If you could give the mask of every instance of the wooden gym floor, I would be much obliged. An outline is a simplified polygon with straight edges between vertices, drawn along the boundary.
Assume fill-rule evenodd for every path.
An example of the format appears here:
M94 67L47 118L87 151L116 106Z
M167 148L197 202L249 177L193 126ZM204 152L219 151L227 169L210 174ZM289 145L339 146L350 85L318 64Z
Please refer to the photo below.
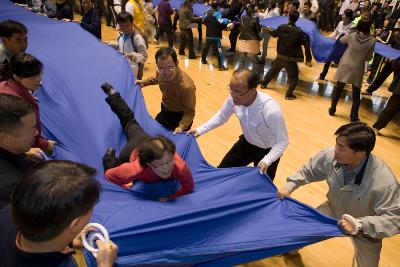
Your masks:
M300 72L300 80L295 93L299 99L291 101L284 100L284 93L286 89L286 72L281 72L276 82L271 82L268 90L258 89L274 97L280 104L284 114L289 134L289 145L281 159L274 183L279 187L285 185L286 177L292 174L315 153L326 147L334 146L335 142L334 132L339 126L349 122L349 116L351 104L351 92L341 99L338 106L336 116L330 117L328 113L330 97L334 84L333 77L336 69L331 68L327 76L328 81L323 82L316 80L321 70L323 65L313 61L313 67L308 67L303 64L299 64ZM219 72L217 66L217 58L208 56L209 65L202 65L199 59L190 60L185 56L179 56L179 67L189 74L196 84L197 92L197 100L196 113L193 128L205 122L218 111L228 96L226 86L229 82L238 56L227 56L229 71ZM350 266L353 254L353 247L348 237L330 239L301 249L298 256L279 256L241 265L248 267L275 266L291 266L324 267ZM226 124L198 138L199 145L206 160L216 166L242 133L237 117L233 116ZM383 136L378 136L374 153L388 164L396 176L400 178L400 115L382 131ZM376 121L377 116L384 107L387 99L392 94L387 91L388 82L371 97L363 97L360 109L360 120L371 125ZM291 197L315 207L326 200L327 185L324 181L302 187L293 193ZM400 267L400 235L384 239L380 266ZM159 111L161 96L158 86L149 86L142 89L149 113L154 117ZM144 78L154 75L156 70L154 55L157 49L162 46L166 46L166 42L163 38L159 45L149 45L149 57L146 63ZM103 24L103 41L116 40L117 34L116 30ZM276 40L271 38L268 53L268 58L270 62L276 57ZM224 32L222 43L225 48L229 48L228 32ZM197 46L197 30L195 30L195 49ZM392 81L392 76L387 81ZM196 55L200 56L199 50ZM362 90L366 89L365 84Z

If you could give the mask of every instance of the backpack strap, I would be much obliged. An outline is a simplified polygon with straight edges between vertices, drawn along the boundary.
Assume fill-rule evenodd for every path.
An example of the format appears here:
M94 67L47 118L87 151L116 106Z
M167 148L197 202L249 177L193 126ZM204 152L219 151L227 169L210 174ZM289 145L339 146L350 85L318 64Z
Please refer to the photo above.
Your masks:
M131 42L134 52L137 52L137 47L134 41L134 39L137 33L134 30L133 33L132 33L130 38ZM119 37L117 39L118 43L121 37L122 39L123 37L123 33L120 33Z
M131 43L135 53L136 51L137 53L137 47L134 41L134 39L137 33L135 32L137 31L133 31L133 32L130 39L131 39Z

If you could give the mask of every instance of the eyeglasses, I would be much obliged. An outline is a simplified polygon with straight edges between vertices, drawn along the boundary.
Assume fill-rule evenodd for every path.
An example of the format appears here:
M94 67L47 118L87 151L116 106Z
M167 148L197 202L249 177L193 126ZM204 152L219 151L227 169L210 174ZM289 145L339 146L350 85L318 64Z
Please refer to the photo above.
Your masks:
M176 68L176 66L172 67L171 67L164 69L157 68L159 73L163 73L170 72L174 71Z
M230 86L231 85L227 85L227 87L226 87L229 92L230 93L232 97L239 97L243 96L249 92L250 90L245 91L247 92L241 93L237 92L232 90Z
M165 160L165 161L160 163L156 165L152 163L150 163L148 164L152 166L152 167L157 169L168 166L169 165L172 163L173 163L173 157L172 155Z

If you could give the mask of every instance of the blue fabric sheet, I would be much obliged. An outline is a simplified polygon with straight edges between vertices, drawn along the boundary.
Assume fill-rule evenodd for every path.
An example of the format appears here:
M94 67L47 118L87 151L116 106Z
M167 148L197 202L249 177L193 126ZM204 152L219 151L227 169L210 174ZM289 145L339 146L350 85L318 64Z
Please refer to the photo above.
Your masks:
M337 39L336 41L321 34L315 23L300 17L296 24L299 27L310 37L311 47L314 58L317 62L324 62L339 61L347 47L347 45L341 44ZM391 59L397 59L400 55L400 50L397 50L387 45L377 42L375 48L375 53L382 55L384 57ZM288 16L279 16L277 17L269 18L261 20L260 24L265 27L269 26L275 29L280 25L288 23ZM197 16L202 16L210 7L203 4L193 4L193 13ZM184 0L171 0L170 3L171 7L175 9L179 9ZM160 0L155 0L152 4L157 5Z
M205 161L194 138L183 134L174 136L159 125L148 115L141 90L133 85L134 80L128 63L119 53L99 41L77 24L51 20L13 5L6 0L0 0L0 20L15 19L25 24L29 30L29 52L36 56L44 63L43 88L39 91L40 111L45 136L57 141L56 158L72 160L85 163L98 169L97 178L103 186L100 202L96 206L91 221L101 223L108 229L111 239L120 246L117 266L229 266L278 254L343 234L333 219L325 216L313 209L292 199L281 201L276 197L276 188L267 177L259 175L256 168L247 167L226 169L215 169ZM170 138L176 143L178 153L186 160L195 180L195 192L170 202L159 202L154 199L168 194L178 186L173 182L148 185L139 182L130 190L125 190L104 180L101 159L102 155L109 146L120 150L126 141L118 120L104 101L105 96L99 87L105 80L113 85L134 110L138 121L149 134L162 134ZM86 258L89 266L95 266L95 259L86 252Z
M314 57L317 62L322 62L339 61L347 47L347 45L341 44L337 39L336 41L321 34L317 27L315 23L300 17L296 24L299 27L306 33L309 35L311 43L311 47ZM398 58L400 55L400 50L394 49L387 45L382 44L377 42L375 48L375 53L379 54L387 58L392 59ZM288 17L283 16L274 17L262 20L259 22L264 26L268 26L276 29L279 25L288 23Z

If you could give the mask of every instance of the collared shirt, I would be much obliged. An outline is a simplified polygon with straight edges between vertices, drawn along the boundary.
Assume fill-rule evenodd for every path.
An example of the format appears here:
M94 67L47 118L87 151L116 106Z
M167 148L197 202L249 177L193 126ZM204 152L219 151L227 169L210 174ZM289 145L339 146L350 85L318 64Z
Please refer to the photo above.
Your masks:
M341 167L337 168L337 162L334 157L334 148L330 148L321 151L315 155L293 175L287 178L287 183L284 187L291 192L300 186L313 182L326 180L330 189L327 193L328 203L334 214L334 217L340 219L343 214L349 214L356 218L362 219L362 230L363 234L376 239L381 239L385 237L391 236L400 232L400 187L398 182L391 170L383 161L372 154L369 155L362 182L360 185L352 184L345 185L344 178L344 172Z
M351 22L346 25L344 25L343 21L340 21L336 28L335 29L329 36L329 38L336 39L343 34L347 34L353 32L355 29L355 24L352 22Z
M339 164L342 169L343 167L344 183L346 185L352 183L354 183L356 176L357 176L366 160L366 158L364 158L357 166L348 171L347 166L348 165L340 164Z
M249 143L262 148L271 148L270 152L261 160L269 166L273 162L277 160L281 156L288 145L288 135L283 115L278 102L268 95L257 91L257 96L251 105L247 106L241 106L235 105L231 96L226 100L222 108L207 122L196 129L199 134L203 134L225 123L230 118L233 113L238 117L245 138Z
M160 79L159 73L154 77L149 78L143 81L143 86L159 84L160 89L162 93L162 103L168 111L175 112L184 112L181 120L179 123L179 127L182 129L187 129L192 123L195 115L196 95L196 87L192 79L185 72L178 68L178 72L175 78L171 81L164 81Z
M264 11L266 12L257 12L256 15L258 17L261 19L271 18L273 17L280 16L280 9L277 7L276 7L272 9L268 9Z

